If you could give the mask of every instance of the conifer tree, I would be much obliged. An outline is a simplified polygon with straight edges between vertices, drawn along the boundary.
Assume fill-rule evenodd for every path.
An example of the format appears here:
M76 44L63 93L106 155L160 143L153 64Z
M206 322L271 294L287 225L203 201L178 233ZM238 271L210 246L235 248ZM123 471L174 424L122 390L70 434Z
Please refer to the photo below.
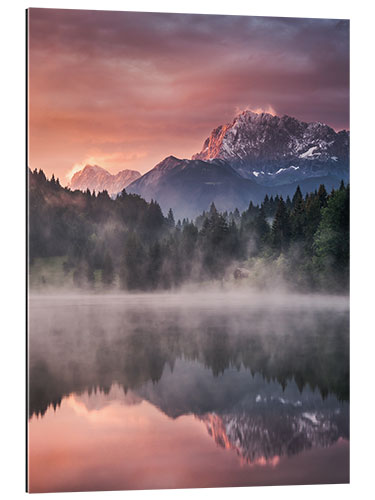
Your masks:
M214 202L212 202L209 210L209 216L212 217L212 216L216 216L217 214L218 213L215 205Z
M282 197L280 197L277 209L273 223L272 228L272 240L274 248L279 251L285 250L288 248L290 240L290 225L289 216L286 207L285 203Z
M255 229L260 246L260 247L264 247L267 242L268 242L270 233L270 227L266 219L265 211L263 205L262 205L257 216L255 220Z
M328 197L326 189L323 183L319 187L317 194L319 199L321 209L322 207L326 207L327 203L327 199Z
M304 233L306 250L311 254L313 249L313 240L321 219L321 210L320 201L318 195L311 195L306 202L306 220Z
M287 195L286 202L285 201L287 209L289 212L292 208L292 202L289 195Z
M304 236L306 222L305 203L299 186L298 186L292 200L293 209L290 215L291 237L294 241L301 241Z
M240 218L240 214L238 208L235 208L235 209L233 213L233 220L237 223L239 222Z
M299 184L296 189L295 193L292 199L292 206L293 208L297 205L295 204L299 204L302 199L303 201L303 198L301 190Z
M40 182L44 182L46 181L46 177L43 170L41 169L39 169L39 176L38 174L39 180Z
M175 222L174 215L171 207L168 212L167 219L168 226L171 228L174 228L175 226Z

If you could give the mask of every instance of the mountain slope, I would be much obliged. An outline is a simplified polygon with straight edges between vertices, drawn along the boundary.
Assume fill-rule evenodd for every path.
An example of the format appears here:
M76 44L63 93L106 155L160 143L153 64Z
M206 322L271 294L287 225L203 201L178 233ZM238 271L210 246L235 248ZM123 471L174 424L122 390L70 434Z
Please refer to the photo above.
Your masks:
M277 117L267 113L258 114L250 111L245 111L236 116L232 123L217 127L206 140L200 153L193 156L191 160L177 158L170 156L166 158L150 171L128 186L127 190L131 193L137 193L147 200L156 199L165 212L171 207L178 217L193 217L206 210L213 201L219 210L244 210L251 201L256 204L263 201L265 194L272 195L292 196L299 184L303 193L315 191L323 183L329 191L333 188L337 188L342 180L349 181L349 135L347 131L336 132L330 127L321 123L307 123L288 116Z
M266 191L262 186L258 186L254 181L241 177L232 167L222 160L208 161L179 159L172 156L169 156L140 178L127 187L127 193L137 193L147 200L156 199L165 213L171 207L177 217L193 217L205 210L207 210L213 201L219 210L232 210L236 208L243 209L247 208L250 198L256 203L263 201Z
M258 114L251 111L244 111L234 118L232 123L220 126L212 131L210 135L205 141L201 152L191 158L207 161L214 159L221 159L227 162L239 173L244 177L255 180L258 184L274 186L302 180L306 178L332 176L340 179L349 180L349 135L347 131L336 132L330 127L319 122L311 123L306 123L285 115L281 117L265 113Z
M78 189L84 191L87 189L98 192L105 190L107 190L110 195L116 194L126 187L142 175L137 171L125 169L114 175L101 167L96 165L86 165L83 169L75 173L71 179L70 188L73 190Z

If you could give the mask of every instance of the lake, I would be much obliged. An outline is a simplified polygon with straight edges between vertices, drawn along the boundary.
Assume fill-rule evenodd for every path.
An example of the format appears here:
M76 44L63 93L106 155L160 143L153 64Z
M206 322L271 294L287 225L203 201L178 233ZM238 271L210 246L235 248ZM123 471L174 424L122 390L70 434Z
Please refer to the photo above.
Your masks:
M349 482L349 306L347 297L307 296L278 293L192 291L173 294L93 295L31 295L29 302L29 492L77 491L331 483Z

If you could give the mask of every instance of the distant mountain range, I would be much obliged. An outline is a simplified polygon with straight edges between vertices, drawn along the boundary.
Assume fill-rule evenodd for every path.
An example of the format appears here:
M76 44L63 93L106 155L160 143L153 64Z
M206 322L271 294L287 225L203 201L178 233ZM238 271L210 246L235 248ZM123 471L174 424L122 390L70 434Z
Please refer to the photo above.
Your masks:
M304 193L314 191L323 182L328 190L338 186L341 180L349 181L349 133L345 131L336 132L328 126L320 123L306 123L288 116L279 117L266 113L259 114L249 111L244 111L235 118L232 123L215 128L203 144L202 152L194 155L191 160L181 160L172 156L168 157L148 172L128 186L127 191L139 194L148 200L152 198L157 200L165 212L171 207L177 217L188 216L192 217L207 209L212 201L219 210L246 209L250 201L257 203L261 202L266 194L273 195L292 196L298 184Z
M112 195L126 188L127 192L139 194L148 201L157 200L165 213L171 207L177 218L194 217L214 203L219 210L246 209L250 201L260 204L266 194L273 195L292 196L298 184L304 193L313 191L323 183L328 190L338 186L342 180L349 181L349 133L345 130L337 132L327 125L318 122L307 123L288 116L275 116L268 113L255 113L251 111L244 111L235 117L232 123L217 127L204 142L202 151L194 155L191 160L169 156L144 175L134 171L121 171L115 177L99 167L88 166L73 176L71 187L77 189L107 189Z
M84 191L88 189L98 192L106 190L111 195L115 195L120 192L130 184L142 175L137 171L125 169L114 175L110 173L102 167L95 165L86 165L83 169L75 173L72 178L70 184L70 188L73 190L78 189Z

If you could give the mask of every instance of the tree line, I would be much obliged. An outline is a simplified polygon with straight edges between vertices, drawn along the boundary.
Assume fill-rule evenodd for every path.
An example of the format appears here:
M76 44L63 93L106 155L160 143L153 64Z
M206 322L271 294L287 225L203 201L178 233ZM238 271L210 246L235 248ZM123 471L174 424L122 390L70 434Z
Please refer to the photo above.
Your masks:
M328 193L322 184L317 191L304 196L298 186L292 198L266 196L261 206L250 203L248 209L241 213L237 209L231 212L219 212L214 204L194 220L186 219L175 221L172 209L165 217L157 201L147 202L138 195L126 193L125 189L113 200L106 191L100 193L75 191L62 187L54 175L48 180L42 170L29 171L29 255L31 268L36 259L60 256L64 258L64 273L72 274L74 284L79 287L91 287L100 282L104 288L119 287L129 290L151 290L178 287L184 283L220 280L235 276L242 279L245 274L233 272L238 268L249 271L247 277L251 282L253 269L269 270L268 277L272 282L272 273L276 273L292 287L298 289L342 291L349 287L349 187L342 182L339 188Z

